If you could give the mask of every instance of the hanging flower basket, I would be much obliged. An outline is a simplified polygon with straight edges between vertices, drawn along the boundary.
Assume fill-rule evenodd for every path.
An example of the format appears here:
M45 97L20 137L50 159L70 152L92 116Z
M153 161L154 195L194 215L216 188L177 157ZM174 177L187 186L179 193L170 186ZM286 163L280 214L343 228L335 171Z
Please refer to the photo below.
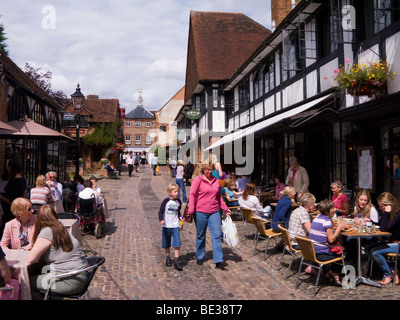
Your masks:
M100 163L103 167L107 167L106 166L109 160L107 158L104 158L100 159Z
M350 66L348 58L346 61L346 66L335 70L334 80L338 83L338 90L347 92L347 94L354 96L366 96L370 97L374 96L378 98L387 94L387 84L389 79L393 79L396 75L396 73L391 71L391 65L381 61L373 63L371 62L365 64L363 63Z

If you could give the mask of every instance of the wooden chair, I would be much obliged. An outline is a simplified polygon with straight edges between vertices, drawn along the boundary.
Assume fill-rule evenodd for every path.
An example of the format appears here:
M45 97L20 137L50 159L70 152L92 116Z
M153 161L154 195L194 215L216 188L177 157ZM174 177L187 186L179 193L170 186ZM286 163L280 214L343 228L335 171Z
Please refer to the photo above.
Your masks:
M288 274L290 270L296 255L296 254L301 253L301 250L300 250L293 248L290 238L288 230L283 227L283 226L279 224L278 227L281 231L282 237L284 241L285 245L282 254L278 267L280 267L278 269L279 271L282 267L282 262L285 252L287 252L292 256L291 261L285 276L285 278L288 278Z
M318 269L317 279L314 288L314 298L318 290L318 284L323 266L328 264L335 263L342 261L342 265L344 266L343 247L342 250L342 256L326 261L319 261L316 256L314 245L315 242L307 238L302 237L298 236L294 236L301 250L303 257L300 264L298 272L298 277L296 283L296 290L300 284L300 275L303 265L307 265ZM311 263L314 262L314 264Z
M274 239L276 245L275 248L277 247L276 237L280 236L282 232L276 232L272 229L266 229L265 226L266 223L260 218L254 217L253 215L252 220L253 220L258 232L256 237L256 241L254 251L253 255L254 254L255 255L257 251L257 245L260 237L266 239L267 239L267 243L265 251L265 260L267 257L270 239Z
M251 224L255 225L254 220L253 222L252 218L254 215L252 210L247 208L241 207L240 206L241 213L242 211L243 223L242 238L243 238L246 226L248 225L246 224ZM255 241L255 238L254 239Z

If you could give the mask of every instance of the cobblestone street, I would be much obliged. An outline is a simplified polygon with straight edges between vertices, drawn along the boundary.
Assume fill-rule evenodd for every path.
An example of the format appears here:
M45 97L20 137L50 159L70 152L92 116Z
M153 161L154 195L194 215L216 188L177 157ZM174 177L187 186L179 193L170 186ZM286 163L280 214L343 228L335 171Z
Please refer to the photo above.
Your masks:
M319 292L314 299L312 295L316 276L302 275L303 282L297 290L295 286L300 259L296 259L293 268L293 274L288 279L284 279L290 256L285 254L283 268L277 271L282 251L274 249L274 241L270 242L269 256L265 261L263 252L253 255L254 247L253 242L255 227L249 224L239 246L233 249L223 245L224 257L229 264L226 271L215 269L212 259L212 249L209 232L207 236L207 251L205 263L199 267L196 263L195 248L195 224L185 224L181 236L182 245L181 258L184 270L180 273L172 267L166 267L164 253L161 247L161 234L157 215L161 201L166 197L166 186L173 181L166 167L161 167L159 176L152 176L150 168L146 167L129 179L127 172L123 171L120 180L101 179L99 184L107 200L109 215L106 234L103 238L97 239L91 234L83 236L85 253L89 256L100 255L105 256L106 262L99 270L90 288L92 299L97 300L330 300L397 300L400 296L399 286L393 290L391 285L380 289L360 284L354 291L336 287L321 279ZM232 217L241 236L243 224L240 216L236 214ZM261 241L257 248L264 249L267 241ZM380 280L380 274L373 280Z

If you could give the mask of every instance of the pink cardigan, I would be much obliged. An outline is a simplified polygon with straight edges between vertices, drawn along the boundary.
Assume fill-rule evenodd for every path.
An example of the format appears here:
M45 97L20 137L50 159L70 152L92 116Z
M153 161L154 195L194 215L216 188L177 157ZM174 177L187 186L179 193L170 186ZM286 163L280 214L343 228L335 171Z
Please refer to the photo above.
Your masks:
M3 234L0 244L1 247L8 247L11 243L11 249L21 249L21 243L19 237L20 233L19 226L19 222L17 219L13 219L5 224L5 228ZM28 235L29 243L32 244L34 231L34 227L36 218L35 214L34 216L33 214L29 222L28 231Z
M195 211L197 212L208 213L210 214L218 211L220 208L224 211L229 210L222 198L220 185L219 180L213 177L210 184L202 175L193 180L190 190L189 199L189 208L188 213L192 215ZM200 186L198 196L196 203L196 194L200 183ZM197 207L195 209L195 202Z

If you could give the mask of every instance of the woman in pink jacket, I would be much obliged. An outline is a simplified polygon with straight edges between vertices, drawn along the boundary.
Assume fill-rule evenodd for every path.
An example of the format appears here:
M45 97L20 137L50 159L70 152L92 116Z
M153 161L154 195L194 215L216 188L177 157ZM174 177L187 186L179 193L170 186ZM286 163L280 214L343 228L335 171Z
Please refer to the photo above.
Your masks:
M213 164L201 165L201 175L195 178L190 189L189 200L189 208L188 213L194 215L196 226L196 248L197 264L202 265L205 254L206 235L207 227L208 225L212 239L213 255L213 260L217 268L224 270L227 263L223 261L222 242L221 220L220 209L221 209L229 216L231 212L225 203L222 198L219 180L212 175L215 168Z
M31 202L25 198L17 198L12 202L11 207L11 211L16 218L6 223L2 238L0 244L1 247L9 247L12 249L21 249L30 250L32 247L32 241L34 232L34 228L36 216L32 215L33 211Z

